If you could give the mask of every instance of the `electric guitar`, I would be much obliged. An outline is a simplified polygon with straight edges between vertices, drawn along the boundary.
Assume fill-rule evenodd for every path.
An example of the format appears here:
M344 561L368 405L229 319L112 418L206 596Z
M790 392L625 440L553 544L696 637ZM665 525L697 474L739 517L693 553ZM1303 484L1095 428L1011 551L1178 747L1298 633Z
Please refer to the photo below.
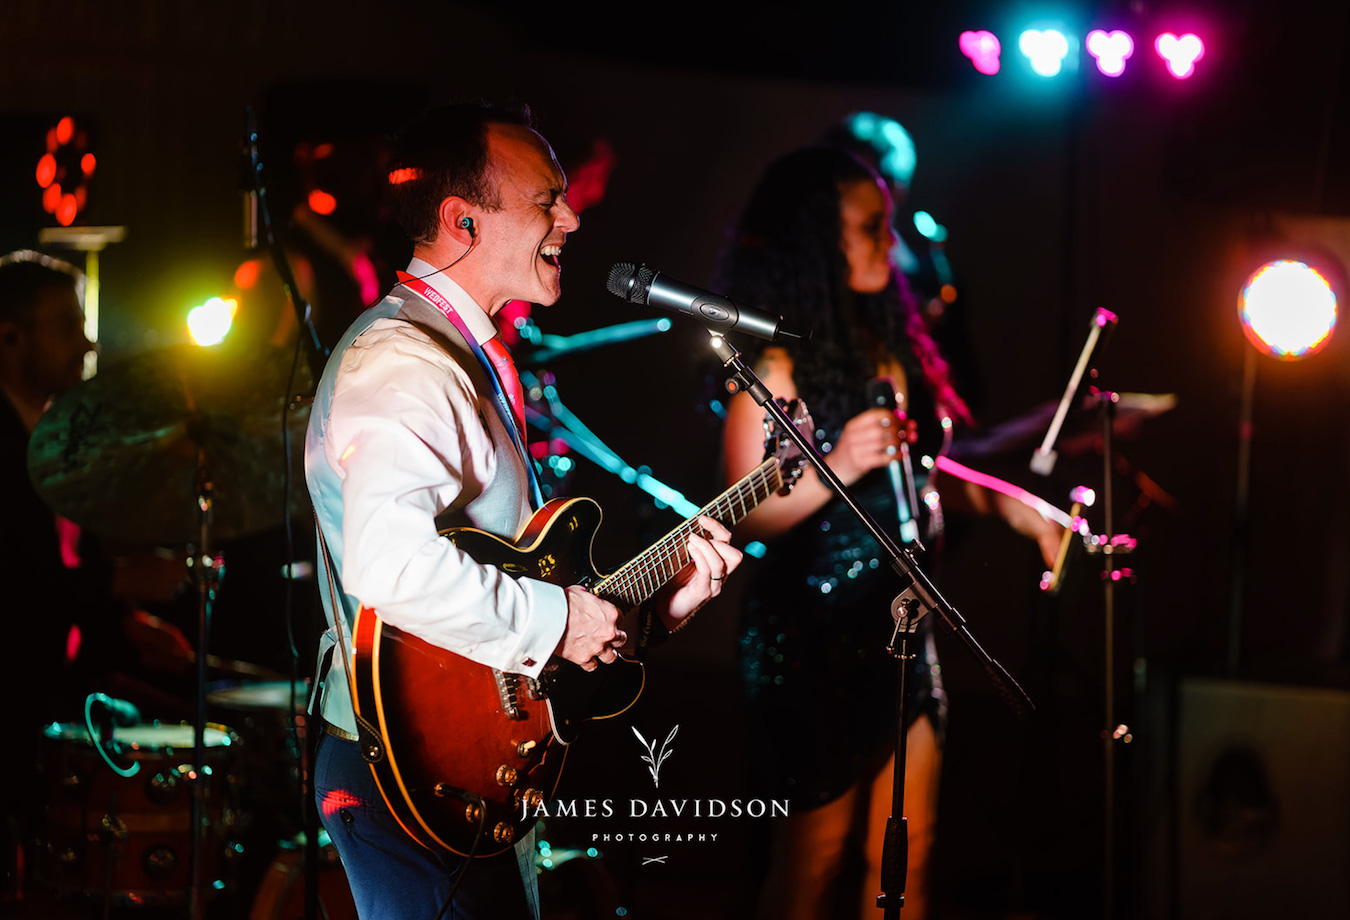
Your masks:
M404 830L424 846L472 857L503 852L534 825L533 813L554 794L568 746L586 721L616 716L633 706L645 683L642 663L624 656L591 672L555 657L537 680L488 667L426 642L382 621L375 610L360 608L353 635L353 699L361 730L360 744L386 802ZM497 566L513 576L535 578L562 586L579 584L626 611L645 601L689 563L687 537L700 530L696 515L607 577L599 575L591 558L592 543L603 514L593 499L553 499L535 513L514 543L472 528L452 528L442 534L481 563ZM803 458L791 440L766 418L766 461L698 512L731 527L773 493L787 494L800 476ZM810 437L814 427L803 405L794 399L787 409L798 429Z

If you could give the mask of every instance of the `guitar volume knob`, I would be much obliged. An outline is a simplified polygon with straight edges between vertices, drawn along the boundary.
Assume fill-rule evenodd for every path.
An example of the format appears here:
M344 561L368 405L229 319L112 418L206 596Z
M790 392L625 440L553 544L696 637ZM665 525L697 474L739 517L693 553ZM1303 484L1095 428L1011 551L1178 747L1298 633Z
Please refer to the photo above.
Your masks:
M534 811L544 804L544 794L540 789L530 788L524 791L521 797L522 801L528 810Z
M518 774L515 769L505 765L500 765L496 772L496 781L498 785L506 787L513 786L516 782L518 778Z
M494 841L498 843L512 843L514 840L514 828L504 822L500 822L494 827L493 834Z

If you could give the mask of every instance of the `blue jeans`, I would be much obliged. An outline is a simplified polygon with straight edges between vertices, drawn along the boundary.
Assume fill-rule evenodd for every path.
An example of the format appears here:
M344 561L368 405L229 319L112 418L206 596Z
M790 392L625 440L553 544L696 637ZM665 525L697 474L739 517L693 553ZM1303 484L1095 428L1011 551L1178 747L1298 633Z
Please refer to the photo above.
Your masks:
M342 861L361 920L435 920L444 905L454 877L465 858L449 852L428 850L409 836L397 822L381 796L370 769L361 756L357 744L324 733L320 736L315 769L315 795L320 817ZM472 860L442 920L537 920L537 891L532 860L523 866L514 849L496 856Z

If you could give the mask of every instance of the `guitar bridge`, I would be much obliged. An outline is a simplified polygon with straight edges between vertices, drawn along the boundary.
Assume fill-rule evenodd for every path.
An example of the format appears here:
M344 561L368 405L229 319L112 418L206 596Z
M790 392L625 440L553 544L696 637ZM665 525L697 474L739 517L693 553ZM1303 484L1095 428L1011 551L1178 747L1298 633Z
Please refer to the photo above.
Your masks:
M508 718L514 720L524 720L528 716L519 708L518 693L521 675L502 671L494 669L493 672L499 693L502 708Z

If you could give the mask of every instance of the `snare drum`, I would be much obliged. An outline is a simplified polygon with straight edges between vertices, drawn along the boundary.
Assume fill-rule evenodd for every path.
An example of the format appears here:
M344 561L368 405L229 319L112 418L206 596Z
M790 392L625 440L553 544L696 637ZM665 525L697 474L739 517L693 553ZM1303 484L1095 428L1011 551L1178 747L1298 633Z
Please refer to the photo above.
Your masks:
M123 769L140 766L133 776L120 776L104 760L82 724L53 724L44 729L40 761L46 798L45 831L38 855L38 878L61 893L95 895L135 904L171 904L183 902L190 884L191 800L196 771L193 725L141 724L113 731L118 750L112 759ZM238 806L237 753L241 743L236 735L222 726L210 725L205 730L202 862L204 890L217 892L233 888L234 838L245 822Z

